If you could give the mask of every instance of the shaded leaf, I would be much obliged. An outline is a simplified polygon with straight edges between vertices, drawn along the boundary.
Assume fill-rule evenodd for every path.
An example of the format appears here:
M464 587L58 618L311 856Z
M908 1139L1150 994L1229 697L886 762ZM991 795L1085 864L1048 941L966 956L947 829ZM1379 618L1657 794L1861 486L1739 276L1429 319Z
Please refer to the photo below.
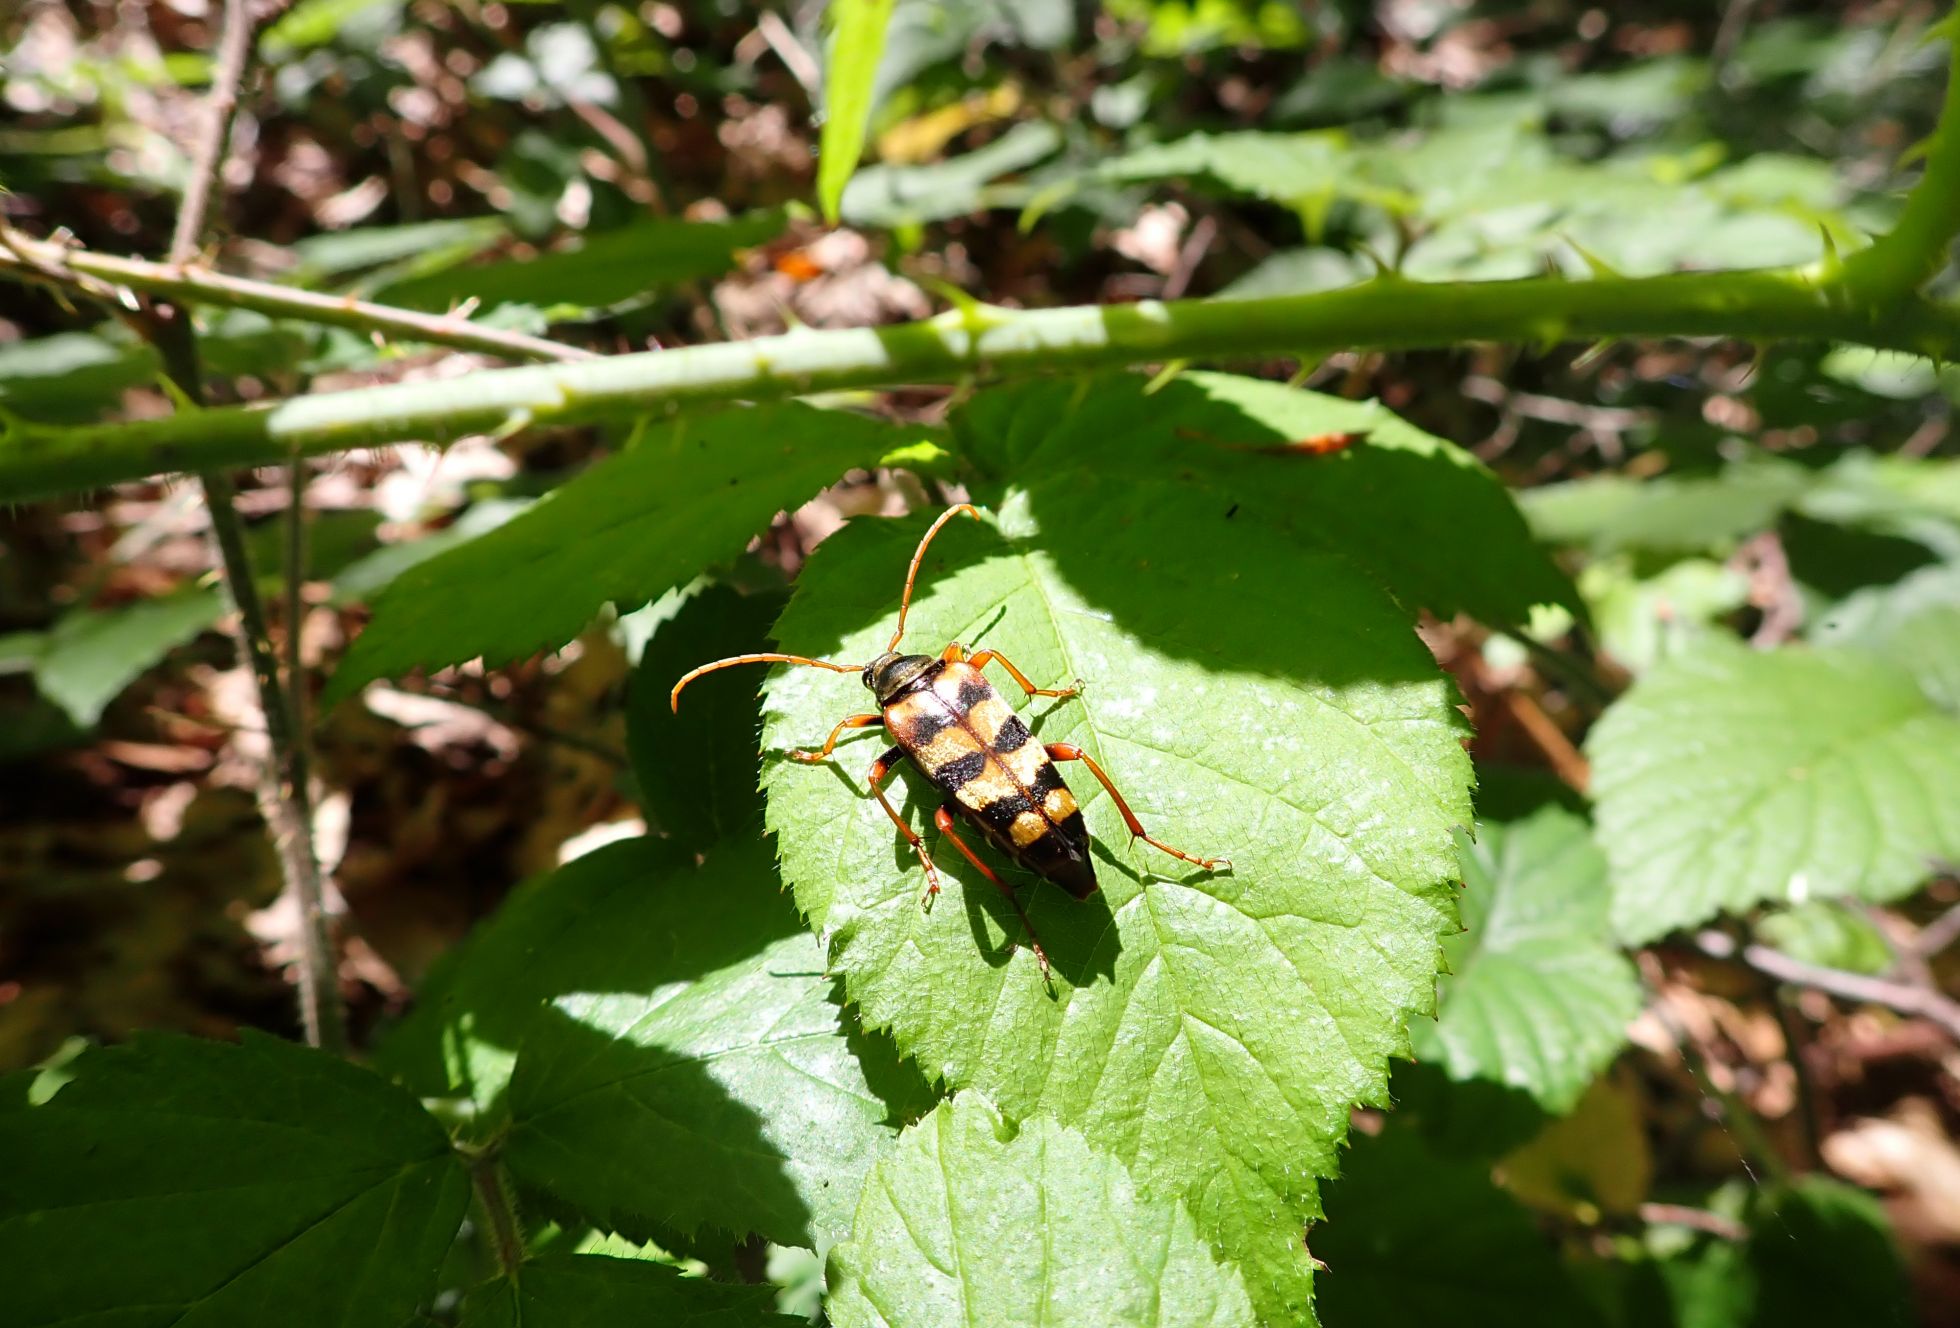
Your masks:
M636 444L588 468L519 515L478 537L399 573L374 605L374 616L334 674L322 703L329 706L367 681L421 667L440 667L479 656L498 664L572 639L608 601L634 607L693 577L710 563L730 559L781 510L795 506L854 466L871 466L886 452L926 432L790 402L722 412L651 427Z
M93 419L115 403L124 390L153 382L160 368L160 359L150 345L104 332L63 333L0 345L0 406L12 413L37 420L64 422Z
M1534 603L1556 603L1583 614L1575 588L1534 542L1503 484L1468 453L1415 428L1374 402L1356 402L1233 375L1190 372L1150 393L1139 375L1111 374L1084 381L1033 381L978 394L950 421L964 453L996 479L1019 483L1073 471L1176 477L1191 490L1184 499L1194 520L1202 513L1277 526L1315 549L1336 551L1380 578L1400 599L1446 616L1465 611L1491 623L1523 622ZM1437 549L1475 547L1476 558L1437 557ZM1176 530L1180 517L1167 511L1165 530Z
M1499 1168L1508 1191L1528 1206L1588 1225L1597 1224L1603 1215L1632 1216L1648 1195L1654 1176L1654 1161L1641 1102L1621 1079L1609 1077L1594 1082L1567 1115L1550 1121L1530 1140L1504 1157Z
M1858 651L1790 647L1765 653L1713 638L1692 654L1661 664L1611 707L1589 737L1598 836L1613 871L1615 929L1633 943L1764 901L1846 896L1883 900L1909 893L1939 861L1960 860L1960 722L1938 710L1902 668Z
M592 1254L550 1255L526 1261L517 1277L501 1277L470 1292L460 1320L464 1328L598 1328L613 1324L656 1324L664 1328L784 1328L802 1322L774 1313L774 1287L733 1286L688 1276L660 1263Z
M1548 1112L1568 1111L1597 1072L1616 1055L1642 1002L1637 973L1613 944L1605 858L1594 845L1585 819L1560 809L1548 808L1513 823L1482 824L1476 841L1457 835L1465 889L1461 907L1466 934L1446 939L1443 947L1449 971L1440 988L1441 1013L1436 1024L1416 1024L1414 1043L1420 1059L1440 1059L1454 1078L1491 1078L1529 1092Z
M417 1012L386 1041L377 1059L421 1094L466 1094L491 1128L508 1117L507 1161L515 1178L555 1195L598 1225L644 1237L706 1225L810 1246L843 1233L862 1178L894 1117L924 1109L924 1095L885 1041L860 1034L841 1008L818 951L782 895L765 846L753 840L722 845L697 870L688 851L653 841L630 841L600 849L525 887L431 979Z
M1379 1137L1357 1137L1344 1160L1342 1176L1326 1190L1327 1216L1308 1234L1313 1252L1327 1269L1317 1281L1323 1319L1330 1324L1448 1324L1507 1328L1520 1322L1580 1326L1596 1322L1528 1212L1491 1182L1487 1162L1450 1157L1432 1151L1417 1132L1391 1124Z
M785 222L781 212L757 212L728 221L648 220L586 236L576 248L551 250L526 259L509 259L477 266L456 266L386 285L373 298L383 303L441 312L473 298L485 309L507 303L598 308L614 305L652 289L689 280L717 277L732 269L737 251L759 245L781 233Z
M1250 1325L1255 1318L1237 1270L1214 1261L1181 1202L1143 1197L1116 1159L1093 1150L1081 1135L1040 1116L1015 1130L985 1098L969 1093L941 1105L905 1133L865 1186L849 1241L831 1252L828 1314L838 1328L919 1324L1164 1325Z
M110 609L71 611L49 632L33 669L38 690L58 704L79 727L93 726L109 703L142 673L213 625L224 611L224 598L219 590L194 588Z
M769 628L786 600L780 593L746 594L718 582L695 591L648 643L629 683L626 710L628 751L643 806L663 832L697 848L759 829L762 806L752 736L757 731L759 676L754 669L733 669L705 676L690 685L678 713L670 705L671 688L690 668L717 658L770 649Z
M1798 1328L1859 1323L1904 1325L1914 1320L1906 1275L1885 1211L1873 1196L1825 1176L1807 1176L1767 1193L1752 1214L1747 1256L1757 1290L1750 1322L1755 1328Z
M10 1102L0 1118L0 1248L7 1250L7 1323L24 1327L88 1321L133 1327L260 1322L271 1305L283 1322L306 1326L404 1322L433 1287L437 1269L463 1218L468 1181L441 1127L408 1095L368 1072L321 1053L246 1031L241 1045L148 1035L122 1048L90 1051L65 1069L70 1079L44 1106Z
M1267 1317L1297 1316L1307 1302L1309 1266L1298 1241L1355 1100L1382 1100L1387 1057L1406 1051L1405 1018L1432 1005L1439 933L1454 929L1452 825L1466 822L1468 773L1452 691L1398 608L1340 558L1303 551L1271 531L1190 506L1176 486L1114 483L1076 472L1008 500L999 535L963 521L945 529L927 561L908 625L916 649L955 639L1002 650L1041 686L1082 676L1083 696L1024 707L1040 740L1079 743L1103 764L1152 833L1195 852L1230 856L1233 870L1207 875L1130 841L1112 803L1078 765L1062 767L1086 813L1102 890L1082 903L1010 869L1054 964L1054 989L1045 988L1000 895L939 844L947 892L925 913L919 867L860 780L882 740L840 744L835 770L767 761L768 817L799 905L831 938L831 956L870 1024L889 1028L929 1074L985 1091L1017 1120L1047 1110L1125 1162L1147 1194L1187 1196L1203 1234L1247 1270L1248 1286ZM784 649L845 660L869 659L890 636L899 584L922 523L857 521L824 543L806 566L776 634ZM772 676L765 694L765 744L771 755L813 740L860 700L848 678L795 668ZM927 826L939 798L908 770L892 787L912 824Z
M872 107L872 92L895 0L834 0L828 10L835 24L829 48L824 84L824 120L820 137L817 187L820 207L826 220L834 224L839 218L839 202L861 154Z

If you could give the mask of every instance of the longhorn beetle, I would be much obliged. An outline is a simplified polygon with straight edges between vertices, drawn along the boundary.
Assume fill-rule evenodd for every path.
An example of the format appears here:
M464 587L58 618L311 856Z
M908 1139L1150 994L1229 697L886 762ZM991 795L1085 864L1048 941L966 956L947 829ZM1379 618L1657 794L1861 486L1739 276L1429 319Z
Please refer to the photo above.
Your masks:
M1082 761L1112 798L1133 838L1208 871L1230 863L1192 855L1149 836L1102 766L1077 746L1061 743L1041 745L983 675L987 663L999 663L1028 696L1072 697L1080 688L1037 688L1018 667L997 651L982 650L969 656L958 643L949 644L938 656L898 654L914 585L929 543L954 515L980 516L971 504L957 504L941 514L922 537L906 574L896 628L885 651L867 664L855 665L777 653L744 654L711 662L689 671L674 685L670 700L676 712L683 688L703 674L742 663L785 663L859 674L881 711L852 715L836 723L820 750L789 752L792 760L813 764L828 759L844 731L882 725L897 743L869 767L869 787L920 861L927 881L926 907L941 890L938 873L926 845L889 800L882 785L906 757L947 797L934 816L935 825L969 862L1004 894L1020 918L1045 980L1048 959L1014 890L976 855L954 829L954 814L964 816L1009 859L1083 900L1098 889L1082 812L1056 768L1057 762Z

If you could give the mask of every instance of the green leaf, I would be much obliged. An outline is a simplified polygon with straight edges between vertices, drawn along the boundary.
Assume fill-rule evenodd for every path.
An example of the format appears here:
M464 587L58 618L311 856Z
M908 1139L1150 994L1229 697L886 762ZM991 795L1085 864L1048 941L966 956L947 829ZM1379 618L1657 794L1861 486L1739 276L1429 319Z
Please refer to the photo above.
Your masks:
M1706 559L1690 558L1673 563L1653 575L1642 576L1632 555L1618 555L1589 562L1578 578L1578 586L1591 607L1602 648L1631 673L1643 673L1662 659L1684 651L1708 634L1725 630L1715 624L1721 617L1748 604L1749 578L1738 569Z
M1936 709L1903 668L1851 650L1789 648L1763 653L1715 638L1694 652L1656 667L1609 709L1589 738L1598 836L1613 871L1615 928L1630 943L1645 942L1728 909L1742 910L1762 901L1856 896L1880 901L1905 895L1927 877L1936 860L1960 861L1960 722Z
M382 546L344 566L331 578L335 602L344 603L373 598L405 571L499 527L529 508L533 500L522 498L497 498L474 503L448 526L420 538Z
M77 610L65 615L53 628L33 669L38 690L57 704L82 728L93 726L109 703L141 674L212 625L224 611L224 599L218 590L193 588L107 610Z
M321 704L328 707L368 681L419 667L438 667L480 656L495 665L571 640L608 601L635 607L692 578L708 564L733 558L780 511L797 505L853 467L873 465L886 451L927 431L789 402L727 411L653 427L635 444L584 471L521 514L480 536L400 573L377 599L371 620L333 677Z
M1785 460L1761 459L1729 465L1721 474L1642 481L1612 474L1526 490L1519 500L1537 536L1552 543L1588 546L1603 555L1624 550L1685 554L1727 550L1747 536L1772 527L1781 513L1800 499L1816 481L1815 473Z
M880 226L892 228L966 215L989 205L989 184L1051 156L1061 145L1062 133L1047 122L1029 121L1017 124L986 146L950 159L918 166L874 165L854 175L845 191L840 206L843 220L852 226Z
M462 1328L598 1328L612 1324L656 1324L663 1328L785 1328L801 1322L773 1313L775 1288L766 1286L733 1286L688 1276L659 1263L589 1254L561 1254L526 1261L517 1277L501 1277L472 1291L464 1304Z
M969 1092L941 1106L903 1133L893 1154L878 1164L857 1209L851 1240L831 1252L829 1317L838 1328L918 1324L1043 1324L1058 1328L1098 1326L1251 1325L1255 1320L1239 1273L1213 1259L1181 1202L1144 1197L1117 1160L1092 1149L1080 1134L1039 1116L1014 1129L991 1103Z
M858 1185L889 1131L888 1118L924 1108L924 1094L885 1041L858 1032L780 887L760 838L721 846L697 870L688 851L654 841L630 841L601 849L524 888L431 979L418 1010L384 1044L377 1059L420 1094L467 1094L490 1128L508 1116L507 1161L516 1178L548 1191L598 1225L644 1237L660 1234L654 1223L689 1232L704 1224L796 1244L826 1243L847 1228Z
M861 154L871 113L873 88L895 0L834 0L830 8L835 24L825 74L825 114L819 146L818 196L823 215L832 225L838 221L841 197Z
M870 1026L888 1027L928 1074L988 1092L1016 1120L1047 1110L1128 1165L1147 1194L1188 1198L1203 1235L1241 1265L1266 1317L1295 1317L1307 1303L1309 1266L1298 1240L1355 1101L1382 1101L1387 1057L1406 1052L1406 1017L1432 1009L1439 934L1455 930L1451 826L1468 822L1468 772L1452 690L1396 605L1345 562L1188 500L1183 489L1071 473L1007 499L999 534L965 521L946 528L928 557L908 625L914 649L955 639L1004 651L1040 686L1082 677L1083 696L1025 707L1041 740L1078 743L1104 766L1153 835L1191 851L1230 857L1235 867L1209 876L1129 840L1113 804L1079 765L1062 767L1085 809L1102 890L1082 903L1011 871L1054 964L1053 990L1044 987L1011 909L947 844L936 852L948 889L929 913L920 909L921 873L861 778L882 740L860 737L839 746L834 770L779 760L865 702L846 679L808 669L783 669L765 689L767 815L799 906L830 936L831 957ZM897 591L922 523L858 521L825 542L804 569L776 635L786 650L850 661L873 657L892 632ZM912 825L928 825L940 798L908 769L892 789Z
M1496 624L1523 622L1535 603L1559 604L1583 615L1576 589L1534 542L1506 488L1473 456L1406 423L1376 403L1350 401L1234 375L1189 372L1151 392L1139 375L1115 374L1077 381L1032 381L979 394L950 421L963 450L990 476L1017 482L1073 472L1179 477L1192 518L1221 515L1281 527L1312 548L1336 551L1375 575L1401 599L1447 617L1462 611ZM1317 455L1292 444L1353 434L1348 446ZM1437 549L1475 547L1476 558L1436 557ZM1166 531L1176 530L1177 516L1167 513Z
M508 303L599 308L615 305L650 290L688 280L717 277L732 269L738 251L759 245L781 233L786 220L779 211L764 211L717 223L654 219L587 236L576 248L553 250L525 259L449 268L384 286L373 298L385 304L443 311L473 297L485 309Z
M247 1031L239 1045L149 1034L120 1049L88 1051L65 1070L71 1079L44 1105L9 1104L0 1113L0 1246L7 1251L7 1323L24 1327L88 1322L137 1328L262 1322L268 1305L293 1325L398 1324L434 1289L436 1271L463 1218L468 1181L441 1128L411 1097L368 1072L324 1054Z
M1631 963L1613 946L1605 859L1594 845L1585 819L1558 808L1547 808L1515 823L1482 825L1475 843L1460 832L1457 840L1466 890L1461 904L1466 934L1446 940L1443 948L1451 976L1441 983L1439 1022L1415 1026L1415 1049L1421 1060L1440 1059L1454 1078L1489 1078L1529 1092L1548 1112L1564 1113L1624 1044L1626 1026L1641 1007L1641 988Z
M769 628L786 600L781 594L746 594L726 585L709 584L690 596L674 617L661 626L647 646L629 684L626 708L628 749L643 806L664 833L698 848L759 829L762 805L750 735L757 731L759 678L757 670L737 668L705 676L690 685L678 713L669 705L672 686L688 670L711 659L770 649Z
M1858 591L1832 607L1810 635L1818 645L1854 645L1889 658L1910 671L1926 694L1949 711L1960 711L1960 564L1948 563L1919 569L1892 585Z
M1882 1205L1870 1195L1828 1177L1808 1175L1766 1194L1753 1216L1748 1258L1757 1290L1751 1323L1762 1328L1827 1328L1848 1323L1907 1324L1913 1317L1906 1274Z
M1327 1218L1308 1235L1314 1254L1327 1268L1317 1281L1323 1318L1330 1324L1418 1325L1447 1323L1462 1328L1510 1328L1519 1323L1555 1324L1564 1327L1597 1323L1527 1210L1492 1184L1488 1162L1433 1153L1416 1131L1391 1124L1379 1137L1357 1137L1346 1158L1341 1178L1327 1189Z
M0 345L0 407L11 413L38 420L64 422L95 418L118 399L122 391L151 383L160 368L160 360L150 345L106 332L70 332Z
M1802 962L1843 971L1876 975L1887 973L1897 960L1894 951L1878 928L1860 912L1837 901L1817 900L1789 909L1772 911L1757 921L1754 930L1760 940Z

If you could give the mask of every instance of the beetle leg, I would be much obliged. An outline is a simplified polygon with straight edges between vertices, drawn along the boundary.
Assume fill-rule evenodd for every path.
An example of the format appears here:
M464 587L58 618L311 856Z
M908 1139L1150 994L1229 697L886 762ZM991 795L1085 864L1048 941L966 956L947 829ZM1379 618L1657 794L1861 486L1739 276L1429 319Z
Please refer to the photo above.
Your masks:
M1036 687L1020 669L999 651L983 650L972 655L967 661L974 669L983 669L988 662L997 662L1005 669L1028 696L1041 696L1063 698L1075 696L1081 691L1080 683L1067 688L1053 689Z
M1208 871L1231 865L1228 859L1212 859L1200 858L1157 840L1148 834L1120 792L1097 762L1085 752L1071 744L1051 744L1046 747L1047 756L1055 762L1082 761L1113 799L1134 840L1139 839L1172 856Z
M1031 922L1013 889L979 858L958 834L955 829L952 803L941 804L935 815L935 824L941 832L975 868L998 888L1014 908L1024 926L1029 942L1045 981L1050 976L1048 959Z
M901 747L892 747L871 766L867 776L872 791L906 841L919 858L927 880L927 892L921 905L929 909L933 898L941 892L937 870L922 839L905 821L896 808L888 799L882 786L898 763L906 757Z
M787 753L788 759L804 763L817 763L829 758L841 734L848 729L858 729L883 724L882 715L874 713L851 715L840 721L832 730L820 750L815 752L798 750Z

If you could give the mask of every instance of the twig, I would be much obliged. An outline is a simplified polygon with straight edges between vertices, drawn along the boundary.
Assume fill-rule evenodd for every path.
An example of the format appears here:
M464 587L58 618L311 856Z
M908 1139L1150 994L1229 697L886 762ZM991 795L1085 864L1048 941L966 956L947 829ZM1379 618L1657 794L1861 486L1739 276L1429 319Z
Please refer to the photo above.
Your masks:
M1818 990L1843 999L1882 1006L1938 1024L1954 1040L1960 1043L1960 1003L1932 988L1810 964L1762 944L1750 943L1738 946L1734 939L1718 931L1704 931L1696 936L1696 947L1714 958L1738 958L1753 969L1782 982Z
M302 680L297 673L283 685L235 502L236 488L226 473L212 469L199 475L210 517L213 545L236 616L235 635L241 659L251 670L267 733L269 756L261 783L261 803L281 864L286 887L299 906L300 1013L308 1043L340 1055L345 1051L345 1022L321 873L314 841L308 764L293 696ZM217 63L205 104L206 117L173 233L169 261L182 266L196 253L230 126L254 26L247 0L225 0ZM204 396L195 337L184 309L162 301L155 308L153 330L168 371L184 393L201 408ZM297 582L299 568L288 566L288 582Z
M455 314L438 315L233 276L187 262L157 263L90 252L51 241L33 240L11 229L0 229L0 277L70 287L99 298L115 299L118 288L164 298L260 312L269 316L349 328L390 339L416 341L516 360L571 361L598 358L590 351L519 333L478 326Z
M1960 904L1956 904L1930 923L1920 929L1914 942L1914 949L1922 960L1928 960L1942 953L1960 939Z
M1698 1230L1724 1240L1735 1242L1746 1240L1749 1234L1746 1226L1721 1214L1684 1205L1656 1202L1640 1203L1636 1211L1641 1221L1649 1225L1673 1225Z
M1500 693L1504 704L1521 729L1546 758L1548 764L1559 779L1580 794L1586 794L1589 785L1590 769L1586 759L1532 696L1516 688L1507 688Z

